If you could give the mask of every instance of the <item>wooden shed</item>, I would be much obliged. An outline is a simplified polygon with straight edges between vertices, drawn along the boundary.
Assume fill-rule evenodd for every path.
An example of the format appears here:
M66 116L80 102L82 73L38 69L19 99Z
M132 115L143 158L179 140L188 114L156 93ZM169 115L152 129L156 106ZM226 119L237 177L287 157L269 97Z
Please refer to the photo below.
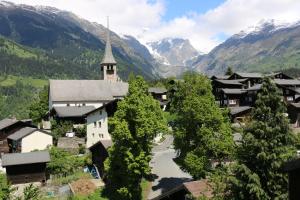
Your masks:
M46 168L46 164L51 161L50 160L50 156L48 151L36 151L38 152L22 153L18 153L4 154L2 157L2 166L6 168L7 177L8 181L12 184L16 184L36 182L40 182L45 183L47 179Z
M92 154L92 160L93 164L97 167L101 177L103 178L104 166L104 162L107 157L108 157L108 153L107 149L112 146L112 140L101 140L89 148Z

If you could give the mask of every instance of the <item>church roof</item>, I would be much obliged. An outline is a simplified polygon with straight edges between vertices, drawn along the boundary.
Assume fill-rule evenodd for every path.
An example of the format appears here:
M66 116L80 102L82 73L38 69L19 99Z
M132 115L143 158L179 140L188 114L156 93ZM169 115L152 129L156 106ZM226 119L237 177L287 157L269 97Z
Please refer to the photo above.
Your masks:
M116 64L116 62L112 52L112 49L110 41L110 31L108 27L107 30L107 35L106 44L104 56L101 62L101 64Z
M104 101L110 101L115 99L119 97L125 97L128 91L128 83L122 82L113 82L105 80L50 80L50 92L49 96L51 101L56 102L60 102L71 101L80 102L85 101L83 102Z

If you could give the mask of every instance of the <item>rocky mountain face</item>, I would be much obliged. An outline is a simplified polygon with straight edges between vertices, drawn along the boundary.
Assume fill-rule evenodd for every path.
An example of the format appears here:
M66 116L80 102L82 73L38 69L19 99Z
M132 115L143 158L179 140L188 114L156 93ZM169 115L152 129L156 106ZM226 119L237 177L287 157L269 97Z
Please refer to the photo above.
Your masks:
M191 44L189 40L178 38L166 38L159 41L147 43L148 48L156 61L156 69L158 73L166 77L169 76L178 76L185 71L190 70L191 65L193 62L200 54Z
M192 64L194 70L205 73L210 75L215 74L223 74L230 65L235 71L262 72L267 72L292 68L300 68L300 23L289 25L276 26L273 22L266 22L257 27L253 30L247 32L243 31L238 34L232 36L223 43L216 47L208 54L197 58L197 60Z
M59 10L55 8L42 6L36 7L24 5L18 5L8 2L0 1L0 35L1 35L18 43L29 47L43 50L51 56L66 60L75 65L85 66L87 71L90 71L91 77L81 77L84 78L98 78L99 70L99 64L103 55L106 32L106 28L99 24L90 22L80 18L69 12ZM126 79L130 72L143 75L146 79L151 79L156 77L153 63L150 62L150 59L142 56L140 52L135 49L135 46L131 47L128 43L112 31L111 36L113 51L118 63L119 74Z

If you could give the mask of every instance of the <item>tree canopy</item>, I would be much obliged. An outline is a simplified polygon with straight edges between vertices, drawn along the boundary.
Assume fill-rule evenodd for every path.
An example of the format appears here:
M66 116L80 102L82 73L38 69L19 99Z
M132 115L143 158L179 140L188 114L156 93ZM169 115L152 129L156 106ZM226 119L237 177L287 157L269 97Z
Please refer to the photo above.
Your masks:
M149 164L152 156L151 155L152 143L155 136L159 133L166 130L166 122L158 101L154 100L152 96L148 92L148 86L142 77L138 76L135 78L131 77L129 83L129 91L124 100L119 102L117 110L109 124L111 136L112 136L113 144L109 151L109 157L105 164L106 169L109 182L108 184L108 188L113 196L109 199L141 199L141 189L140 185L142 178L150 175L151 171Z
M295 156L295 145L296 141L290 129L287 116L285 115L286 111L286 108L282 100L282 96L274 83L269 79L264 79L261 91L258 96L252 115L252 121L245 127L241 144L238 149L238 163L233 170L234 176L230 177L230 182L231 198L236 199L287 199L288 183L287 175L282 170L282 165Z
M175 148L178 152L178 156L177 160L181 167L188 172L195 178L203 178L212 168L212 162L217 161L219 164L231 155L233 148L233 141L227 110L222 111L216 104L212 91L212 87L209 79L203 75L192 73L186 73L184 77L183 81L178 83L177 93L175 93L171 107L172 112L177 115L174 125L174 142Z

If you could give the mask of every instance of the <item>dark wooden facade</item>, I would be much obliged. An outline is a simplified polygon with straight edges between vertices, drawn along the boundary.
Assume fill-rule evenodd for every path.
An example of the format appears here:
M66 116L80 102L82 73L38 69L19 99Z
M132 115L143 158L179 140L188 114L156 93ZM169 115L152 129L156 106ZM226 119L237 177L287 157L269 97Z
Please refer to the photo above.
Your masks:
M46 173L46 163L32 163L34 164L16 165L12 166L8 166L7 165L6 170L8 181L12 184L18 184L25 183L38 182L45 183L48 178L48 177Z
M300 159L298 159L289 162L285 164L284 169L285 172L288 173L288 180L289 200L299 200L300 198L300 189L299 191L300 185Z
M106 148L108 148L109 147L105 147L101 142L99 142L97 143L89 148L89 149L92 154L92 160L93 164L97 167L101 177L103 178L104 176L104 162L108 156L108 153Z
M243 79L247 79L248 80L244 83L246 83L248 88L254 85L262 83L262 77L258 75L259 76L251 76L253 75L248 76L244 76L240 75L242 73L235 73L231 75L228 79L229 80Z
M9 144L7 138L8 136L21 129L22 128L30 126L31 127L35 127L32 125L28 124L21 121L17 121L17 122L11 125L0 130L0 156L4 153L9 153Z
M224 81L216 80L212 80L212 92L215 97L216 100L220 100L222 98L221 95L222 95L221 93L222 89L226 88L229 89L241 89L245 86L241 83L233 83L235 82L229 83L231 82L227 83L224 83Z

